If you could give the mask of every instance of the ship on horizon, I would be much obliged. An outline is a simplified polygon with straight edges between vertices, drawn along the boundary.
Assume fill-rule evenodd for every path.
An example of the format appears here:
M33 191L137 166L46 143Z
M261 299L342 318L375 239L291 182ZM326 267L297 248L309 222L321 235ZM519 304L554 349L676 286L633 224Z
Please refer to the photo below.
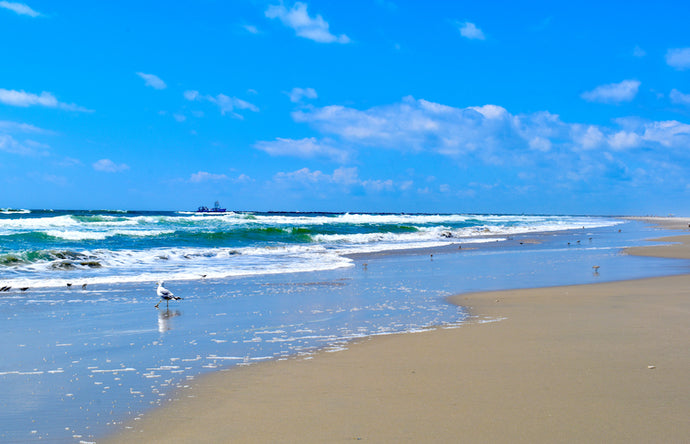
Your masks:
M224 213L227 211L225 208L221 208L219 202L220 201L215 201L214 206L214 207L209 209L209 208L205 206L201 206L197 208L197 213L209 213L211 214Z

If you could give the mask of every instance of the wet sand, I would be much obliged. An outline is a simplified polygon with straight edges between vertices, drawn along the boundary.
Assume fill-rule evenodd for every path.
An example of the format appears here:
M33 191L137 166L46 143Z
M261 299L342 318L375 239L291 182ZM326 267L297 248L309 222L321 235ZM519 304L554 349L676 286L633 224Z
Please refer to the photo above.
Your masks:
M452 302L469 307L475 319L455 329L434 329L419 333L377 337L352 344L347 351L317 354L313 359L294 358L219 372L200 379L192 388L178 393L179 399L132 422L127 430L106 442L336 442L357 440L387 442L686 442L690 434L690 328L690 275L586 285L465 294L452 297ZM682 244L634 250L630 253L690 258L690 237L680 236L672 239ZM687 230L687 221L670 223Z

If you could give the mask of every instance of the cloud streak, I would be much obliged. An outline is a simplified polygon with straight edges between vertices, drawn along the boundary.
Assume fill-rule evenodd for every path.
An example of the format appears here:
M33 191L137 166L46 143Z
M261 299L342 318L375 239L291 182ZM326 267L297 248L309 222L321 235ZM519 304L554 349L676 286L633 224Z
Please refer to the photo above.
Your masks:
M343 162L347 160L349 156L346 150L336 148L331 145L328 140L319 140L312 137L301 139L277 138L273 141L262 141L258 142L253 146L257 149L265 152L273 156L290 156L304 158L325 157L337 162Z
M0 8L7 9L14 12L19 15L24 15L32 17L37 17L41 15L40 13L34 10L26 4L16 2L0 1Z
M591 102L597 102L615 104L623 102L629 102L633 100L637 94L641 82L636 80L625 80L621 82L603 85L599 86L592 90L582 93L581 96L584 100Z
M330 174L317 170L312 170L306 167L301 169L289 172L280 172L273 176L274 182L287 185L309 186L319 188L326 186L332 186L349 189L358 188L362 189L368 192L373 192L392 191L396 189L407 189L410 185L407 181L403 183L397 184L391 179L370 179L366 180L359 178L358 167L341 167L336 169Z
M330 32L328 23L324 20L322 16L317 14L314 18L310 17L307 10L307 4L300 2L296 2L292 8L288 10L283 4L269 6L265 13L266 17L272 19L278 19L286 26L294 30L297 36L321 43L337 43L346 44L351 42L350 38L346 34L335 35Z
M222 115L229 113L234 117L240 119L244 119L244 116L234 110L248 110L254 112L259 112L259 108L255 105L251 103L236 97L231 97L221 93L215 96L209 95L203 95L194 90L188 90L183 93L184 98L189 101L208 102L212 103L218 107Z
M54 95L45 91L39 94L28 93L22 90L9 90L0 88L0 103L12 106L20 107L41 106L51 108L56 108L70 111L85 112L91 112L93 111L75 104L70 104L58 101Z
M318 97L316 91L312 88L303 88L295 87L288 93L289 99L290 97L291 102L296 103L301 102L304 98L310 99L314 99Z
M190 176L189 182L194 183L198 183L212 181L221 181L228 180L228 176L224 174L216 174L203 171L198 171L200 172L194 173Z
M165 82L157 76L153 74L149 74L141 72L137 72L135 73L145 81L145 85L153 88L158 90L162 90L168 87Z
M93 169L97 171L112 173L122 172L128 170L129 166L123 163L121 164L117 164L109 159L105 158L99 160L92 164Z

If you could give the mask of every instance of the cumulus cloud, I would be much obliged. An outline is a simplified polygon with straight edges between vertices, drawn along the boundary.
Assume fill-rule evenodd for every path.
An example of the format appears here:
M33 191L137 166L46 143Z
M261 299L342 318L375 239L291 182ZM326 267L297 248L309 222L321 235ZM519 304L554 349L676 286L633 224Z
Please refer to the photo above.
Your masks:
M669 121L664 121L642 122L634 131L646 142L653 142L669 148L674 148L687 147L690 143L690 125L674 120Z
M78 105L59 102L53 94L45 91L39 94L28 93L22 90L9 90L0 88L0 102L8 105L20 107L41 106L52 108L57 108L70 111L88 112L92 112L92 111Z
M92 164L93 170L111 173L121 172L125 171L129 169L128 165L123 163L121 164L117 164L109 159L105 158L99 160Z
M141 72L137 72L135 73L145 81L145 85L153 88L159 90L165 89L167 86L165 82L157 76L153 74L149 74Z
M240 114L234 110L249 110L257 113L260 109L255 105L251 103L235 97L231 97L221 93L215 96L209 95L203 95L193 89L183 92L184 98L190 101L209 102L215 104L219 109L222 115L229 113L234 117L240 119L245 118Z
M538 115L530 117L532 125L527 126L526 117L512 116L504 108L494 105L487 105L479 107L456 108L424 100L405 97L400 103L375 107L367 110L360 110L336 105L293 112L294 121L307 123L324 133L337 136L339 140L355 146L360 145L416 152L423 151L431 151L450 156L459 156L471 153L485 153L515 135L527 148L527 140L540 136L547 138L551 133L540 134L544 131L553 131L552 126L539 127L539 120L548 120L548 116ZM538 148L543 148L543 142Z
M316 91L312 88L303 88L295 87L287 94L292 102L295 103L302 101L302 99L306 98L310 99L314 99L318 97Z
M323 157L331 159L335 161L342 162L348 158L348 154L346 150L339 149L331 146L328 140L324 140L320 141L313 137L300 139L278 138L273 141L261 141L256 143L254 147L273 156L291 156L303 158Z
M677 48L675 49L669 49L666 54L666 61L668 65L678 70L684 70L690 68L690 48Z
M32 17L37 17L41 15L40 13L34 10L26 4L16 2L0 1L0 8L8 9L20 15L26 15Z
M328 156L328 153L341 151L351 157L362 147L393 150L414 153L430 152L456 159L475 159L490 165L529 164L547 159L560 159L566 164L576 159L583 159L595 150L608 150L615 152L645 147L652 148L661 146L680 150L690 144L690 125L675 121L653 121L629 118L616 120L614 126L604 126L565 122L557 115L545 111L526 114L513 114L499 105L488 105L459 108L405 96L401 102L362 110L337 105L295 111L292 118L299 123L306 123L323 135L297 140L279 138L271 142L260 142L254 147L276 155L303 157Z
M302 109L292 112L295 122L307 125L317 134L305 139L277 139L271 142L261 142L254 147L274 154L306 158L323 154L323 147L348 153L348 161L358 155L378 150L388 150L404 153L405 159L416 159L429 154L444 157L462 169L489 166L497 171L506 171L505 182L495 185L504 188L552 186L567 189L595 184L647 184L655 177L663 177L665 181L686 180L661 165L683 163L689 156L687 149L690 144L690 124L674 120L657 121L632 117L615 119L611 124L601 125L563 121L560 116L546 111L516 114L498 105L456 107L406 96L399 102L362 109L337 105ZM361 179L352 165L342 162L343 169L331 172L306 168L277 175L274 180L303 194L305 188L316 194L344 192L361 193L394 190L417 190L421 193L439 190L441 183L424 187L409 183L409 174L398 182L394 179ZM448 183L455 194L462 192L456 184ZM634 171L643 167L646 172L641 176ZM516 177L519 171L528 172L529 176Z
M481 29L478 28L474 23L466 21L467 22L458 23L458 28L462 36L468 39L475 40L485 40L485 36Z
M322 16L317 14L315 18L310 17L307 10L307 4L300 2L296 2L292 8L288 10L283 4L269 6L265 13L265 17L273 19L278 19L286 26L293 29L298 36L312 40L321 43L331 43L335 42L345 44L350 42L349 36L342 34L338 36L331 33L329 29L329 24L324 20Z
M590 91L584 92L581 96L584 100L592 102L611 103L631 102L637 94L641 82L634 80L625 80L621 82L603 85L597 87Z

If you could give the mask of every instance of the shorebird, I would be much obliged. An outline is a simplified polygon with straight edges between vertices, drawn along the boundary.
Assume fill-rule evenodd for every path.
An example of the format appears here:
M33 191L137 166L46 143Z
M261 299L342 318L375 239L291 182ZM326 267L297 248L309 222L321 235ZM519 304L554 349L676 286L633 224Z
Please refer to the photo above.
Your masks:
M170 299L179 300L183 298L176 296L170 291L163 286L164 282L162 281L158 281L157 284L158 285L157 290L157 294L161 299L155 306L157 309L159 305L164 299L166 302L166 308Z

